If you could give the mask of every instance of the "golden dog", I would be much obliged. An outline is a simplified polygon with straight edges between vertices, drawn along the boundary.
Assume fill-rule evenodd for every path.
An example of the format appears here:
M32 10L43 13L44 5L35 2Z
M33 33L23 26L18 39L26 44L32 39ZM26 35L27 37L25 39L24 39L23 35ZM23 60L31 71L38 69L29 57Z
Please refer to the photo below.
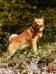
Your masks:
M8 52L10 56L13 56L15 52L16 52L19 47L19 50L21 46L22 48L22 46L27 44L29 42L33 43L32 44L32 46L34 54L38 53L37 52L37 43L42 36L44 27L44 21L43 17L39 18L35 18L33 22L31 27L30 27L20 34L19 35L17 34L13 34L9 37L9 41L10 43L8 48Z

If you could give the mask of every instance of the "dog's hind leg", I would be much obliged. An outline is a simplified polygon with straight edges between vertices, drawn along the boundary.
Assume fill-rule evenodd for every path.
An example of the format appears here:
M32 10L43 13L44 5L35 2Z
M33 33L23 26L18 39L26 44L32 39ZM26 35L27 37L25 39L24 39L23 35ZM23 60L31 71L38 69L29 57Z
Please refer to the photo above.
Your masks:
M18 43L14 42L10 44L8 48L8 52L10 56L13 56L17 50L18 46Z

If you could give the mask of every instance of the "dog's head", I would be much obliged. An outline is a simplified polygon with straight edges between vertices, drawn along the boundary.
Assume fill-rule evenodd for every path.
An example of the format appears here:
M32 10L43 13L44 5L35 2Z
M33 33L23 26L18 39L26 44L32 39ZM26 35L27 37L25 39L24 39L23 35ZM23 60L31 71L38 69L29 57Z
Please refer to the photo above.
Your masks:
M35 18L34 21L36 24L36 25L40 26L44 25L44 18L42 17L40 18Z
M42 17L38 18L34 18L33 25L32 26L36 28L44 26L44 18Z
M33 25L32 23L32 28L37 31L43 31L44 25L44 18L42 17L38 18L34 18Z

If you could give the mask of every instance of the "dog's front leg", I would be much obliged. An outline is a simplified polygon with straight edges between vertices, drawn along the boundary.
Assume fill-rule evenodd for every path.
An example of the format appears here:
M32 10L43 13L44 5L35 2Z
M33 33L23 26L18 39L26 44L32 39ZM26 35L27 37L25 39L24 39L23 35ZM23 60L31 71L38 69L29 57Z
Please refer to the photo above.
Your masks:
M32 43L33 53L36 54L37 54L37 43L38 37L34 37L36 38L32 39Z

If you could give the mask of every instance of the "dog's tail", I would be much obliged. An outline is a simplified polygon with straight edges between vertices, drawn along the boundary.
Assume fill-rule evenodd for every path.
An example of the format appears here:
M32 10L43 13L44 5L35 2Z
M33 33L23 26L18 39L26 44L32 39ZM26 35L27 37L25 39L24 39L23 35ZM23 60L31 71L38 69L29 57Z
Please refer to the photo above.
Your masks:
M15 34L12 34L9 38L9 42L11 42L13 38L17 37L19 35Z

